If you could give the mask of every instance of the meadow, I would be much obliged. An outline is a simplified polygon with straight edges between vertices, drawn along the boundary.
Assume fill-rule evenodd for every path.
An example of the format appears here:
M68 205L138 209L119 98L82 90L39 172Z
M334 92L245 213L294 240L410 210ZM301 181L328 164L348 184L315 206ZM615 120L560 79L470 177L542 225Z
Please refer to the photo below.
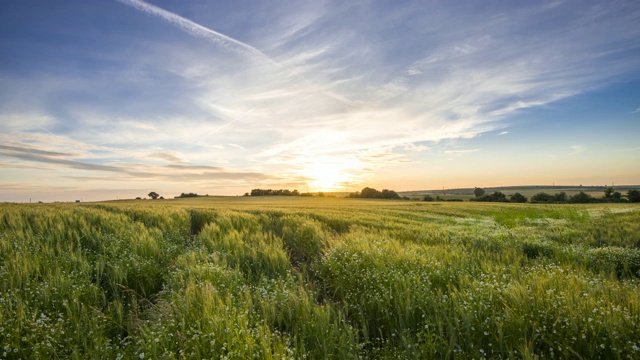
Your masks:
M535 204L453 203L331 198L271 197L210 197L189 199L127 201L72 204L0 204L0 358L5 359L398 359L567 358L584 359L640 359L640 204L539 205Z

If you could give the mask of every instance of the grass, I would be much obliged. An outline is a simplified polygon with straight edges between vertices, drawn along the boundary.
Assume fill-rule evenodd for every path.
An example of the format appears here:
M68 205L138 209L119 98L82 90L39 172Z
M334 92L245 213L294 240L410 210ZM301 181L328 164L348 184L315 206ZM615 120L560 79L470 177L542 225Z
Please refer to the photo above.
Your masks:
M89 204L3 204L0 210L0 359L72 359L180 359L184 358L271 359L329 358L412 359L547 358L640 359L640 206L627 204L559 205L462 203L434 203L332 198L250 198L209 197L203 198L148 201L124 201Z

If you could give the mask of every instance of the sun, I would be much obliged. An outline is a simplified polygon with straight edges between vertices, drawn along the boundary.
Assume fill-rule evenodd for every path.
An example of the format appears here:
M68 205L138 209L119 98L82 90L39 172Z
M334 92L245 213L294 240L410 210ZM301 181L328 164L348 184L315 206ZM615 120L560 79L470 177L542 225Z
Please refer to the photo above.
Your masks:
M309 191L344 191L347 186L353 182L354 178L353 171L358 169L352 161L344 160L335 159L328 161L322 161L307 163L304 167L302 174L309 179L308 183Z

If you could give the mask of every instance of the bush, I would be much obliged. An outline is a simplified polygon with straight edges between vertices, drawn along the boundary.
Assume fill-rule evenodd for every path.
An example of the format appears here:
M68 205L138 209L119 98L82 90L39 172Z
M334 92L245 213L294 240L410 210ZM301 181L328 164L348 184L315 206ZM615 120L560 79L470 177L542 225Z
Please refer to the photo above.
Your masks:
M252 189L250 195L253 196L298 196L302 195L296 190L290 191L292 190L284 189L275 190L269 189ZM246 193L245 196L247 196Z
M497 191L496 191L489 195L483 195L479 197L470 200L476 201L485 202L506 202L508 201L505 194L501 192Z
M531 203L564 203L568 201L567 194L564 192L557 193L553 195L543 192L541 192L536 194L531 197Z
M510 200L511 202L520 203L526 203L527 201L527 197L517 192L510 196Z
M603 247L589 250L588 254L589 262L594 268L605 270L615 271L618 276L633 276L640 277L640 250L617 247Z
M627 198L629 201L630 202L640 202L640 190L629 190L627 193Z
M544 192L541 192L536 194L531 197L531 202L534 203L549 203L554 201L554 196Z
M566 202L567 200L567 194L564 192L559 192L561 193L556 193L553 197L553 201L556 202Z
M594 199L588 194L582 191L581 191L577 194L573 195L569 200L573 203L589 203L593 202Z
M551 257L554 255L554 249L550 244L538 241L525 241L522 245L524 254L530 259L534 259L540 256Z
M177 198L186 198L196 197L200 196L196 193L181 193L181 195L174 197Z
M400 199L401 197L394 190L384 189L381 192L373 188L365 187L359 192L349 194L348 198L368 198L391 199Z

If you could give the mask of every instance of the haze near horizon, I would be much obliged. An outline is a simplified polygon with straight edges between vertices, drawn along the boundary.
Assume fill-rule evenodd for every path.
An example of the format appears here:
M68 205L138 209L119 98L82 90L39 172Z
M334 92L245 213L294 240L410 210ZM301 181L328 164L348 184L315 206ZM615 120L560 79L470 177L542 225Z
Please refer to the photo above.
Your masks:
M634 1L465 2L343 2L145 1L139 0L58 2L27 0L0 3L0 84L0 201L134 198L155 191L168 197L185 192L238 196L254 188L286 188L304 191L356 191L366 186L404 190L521 185L617 185L640 184L640 6Z

